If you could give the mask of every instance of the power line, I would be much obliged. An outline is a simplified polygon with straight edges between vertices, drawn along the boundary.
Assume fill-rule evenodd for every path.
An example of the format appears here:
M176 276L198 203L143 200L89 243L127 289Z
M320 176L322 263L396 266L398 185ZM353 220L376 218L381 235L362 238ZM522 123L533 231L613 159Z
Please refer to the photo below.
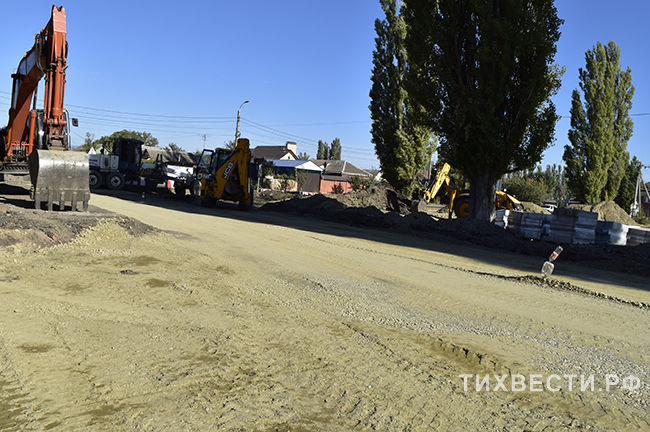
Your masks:
M68 107L72 108L71 113L82 120L84 124L107 127L127 124L132 127L142 127L166 136L177 136L181 137L194 136L194 133L181 131L186 130L195 130L194 126L200 126L202 130L210 130L214 131L229 130L228 128L206 127L205 120L221 123L233 122L230 116L225 117L213 116L184 116L140 113L105 109L73 104L67 104ZM309 138L253 121L242 117L242 121L252 128L257 129L251 136L274 140L278 138L296 140L309 148L307 149L314 152L317 148L317 140ZM359 155L374 157L372 150L357 148L349 146L344 146L344 152ZM346 122L321 122L302 125L320 125L365 123L365 121L350 121ZM170 123L169 118L175 126L173 130L162 128ZM9 100L9 96L0 96L1 98ZM11 94L0 90L0 94ZM125 116L138 116L142 118L134 118ZM229 135L215 135L225 137Z

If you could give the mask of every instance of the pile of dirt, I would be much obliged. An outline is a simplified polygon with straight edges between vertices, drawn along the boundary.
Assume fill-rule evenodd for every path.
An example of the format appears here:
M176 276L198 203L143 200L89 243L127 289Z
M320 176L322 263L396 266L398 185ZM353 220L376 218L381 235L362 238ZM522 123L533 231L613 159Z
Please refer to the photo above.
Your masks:
M261 210L294 213L292 214L314 216L324 220L339 222L343 222L355 226L361 226L381 228L389 228L395 226L401 218L399 214L395 212L386 212L381 210L377 207L371 205L364 207L349 207L341 202L342 195L328 195L319 194L308 197L296 197L292 199L278 202L269 203L261 207Z
M630 225L637 225L637 223L630 217L626 211L613 201L603 201L593 206L591 212L597 212L599 216L599 220L618 222L623 224Z
M262 190L254 195L255 205L260 206L266 203L286 200L295 197L297 193L292 193L288 192L272 190Z
M155 231L155 228L134 219L110 213L91 207L89 212L49 212L38 210L21 208L10 204L0 202L0 250L11 252L17 252L34 251L46 247L71 241L86 229L95 226L101 222L113 222L123 228L131 235L138 236Z
M396 192L382 184L378 184L362 190L354 191L344 194L336 194L328 195L347 207L363 208L374 207L384 212L393 211L403 214L408 214L408 204L403 200L401 200Z
M312 214L327 219L335 220L341 217L340 212L344 212L348 216L361 215L377 217L390 213L401 214L405 215L409 213L407 200L401 199L395 191L383 185L376 185L365 189L351 192L344 194L319 194L306 197L293 194L289 199L271 201L260 207L265 210L286 211L298 214ZM385 219L391 219L390 215Z
M628 214L626 211L613 201L603 201L593 206L586 204L570 204L570 208L598 213L598 220L605 221L622 223L628 225L638 225Z
M525 212L537 213L546 214L551 214L550 212L538 205L532 202L522 201L521 203L523 207Z

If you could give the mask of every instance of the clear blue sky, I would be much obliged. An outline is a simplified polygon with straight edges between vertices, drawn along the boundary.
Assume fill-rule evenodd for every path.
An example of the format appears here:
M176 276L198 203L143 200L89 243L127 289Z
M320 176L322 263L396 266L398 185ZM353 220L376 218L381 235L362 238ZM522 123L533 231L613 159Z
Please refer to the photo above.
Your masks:
M87 131L99 137L121 129L147 130L159 139L161 146L174 142L189 150L202 149L204 133L208 147L219 146L234 135L236 111L242 101L251 100L242 110L241 136L250 137L252 145L281 145L287 140L298 141L298 149L315 156L317 139L341 138L344 158L362 167L377 166L370 135L369 96L372 53L374 46L374 19L383 16L377 0L283 1L129 1L115 0L107 2L73 0L64 2L67 14L69 50L66 95L66 105L73 116L78 117L81 125L73 130L73 145L80 145ZM623 1L612 7L611 1L559 0L556 5L564 22L556 62L566 67L562 88L554 99L560 114L569 116L571 90L577 87L578 68L584 66L584 52L598 41L614 40L622 48L622 65L631 67L636 90L632 113L650 113L650 59L644 39L650 1ZM34 34L48 21L52 0L3 4L3 23L0 30L0 110L7 110L11 77L24 51L31 47ZM627 150L650 166L650 116L634 116L634 133ZM568 116L557 122L555 145L546 151L543 163L560 163L569 125ZM650 180L650 170L645 170L646 180Z

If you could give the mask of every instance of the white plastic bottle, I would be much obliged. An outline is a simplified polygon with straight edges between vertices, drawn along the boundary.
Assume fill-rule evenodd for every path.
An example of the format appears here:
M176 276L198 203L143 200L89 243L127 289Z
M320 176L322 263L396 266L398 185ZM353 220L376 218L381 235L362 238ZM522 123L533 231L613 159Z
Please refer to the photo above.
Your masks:
M549 257L548 261L543 264L541 271L542 277L549 277L553 273L554 267L553 261L555 261L559 255L563 250L562 246L557 246L556 248Z

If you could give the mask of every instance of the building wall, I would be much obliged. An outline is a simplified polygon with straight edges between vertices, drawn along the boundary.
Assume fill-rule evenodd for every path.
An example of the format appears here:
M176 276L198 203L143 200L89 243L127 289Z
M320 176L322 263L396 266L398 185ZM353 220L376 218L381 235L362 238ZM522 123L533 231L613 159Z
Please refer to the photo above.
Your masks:
M342 178L341 180L337 180L321 179L320 182L320 193L333 193L333 188L336 184L340 184L343 189L343 193L347 193L353 190L350 184L346 179Z

